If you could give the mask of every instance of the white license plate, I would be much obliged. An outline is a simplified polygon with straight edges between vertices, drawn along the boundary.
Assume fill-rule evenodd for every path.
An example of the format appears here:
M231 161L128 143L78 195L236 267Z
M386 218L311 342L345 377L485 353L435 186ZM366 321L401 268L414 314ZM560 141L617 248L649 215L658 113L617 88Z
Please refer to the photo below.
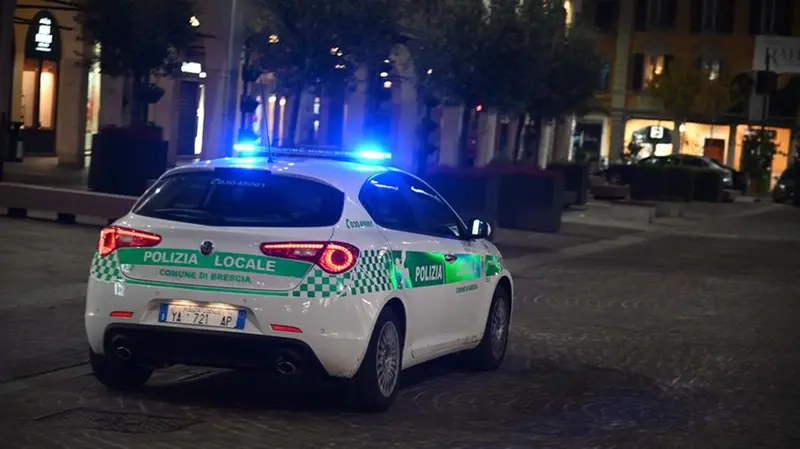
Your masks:
M190 325L236 329L243 329L246 321L246 312L242 310L223 308L186 305L178 305L165 303L160 305L159 316L159 322Z

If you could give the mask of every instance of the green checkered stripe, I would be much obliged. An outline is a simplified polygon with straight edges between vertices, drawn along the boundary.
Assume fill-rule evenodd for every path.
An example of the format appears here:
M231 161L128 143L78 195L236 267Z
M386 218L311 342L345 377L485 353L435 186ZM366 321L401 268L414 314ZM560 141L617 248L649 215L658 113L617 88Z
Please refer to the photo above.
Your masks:
M355 295L360 294L366 294L392 290L393 286L391 277L392 273L391 252L383 250L368 250L361 253L358 264L354 267L353 274L353 285L351 289L351 294Z
M390 256L389 251L377 250L367 250L360 253L358 264L350 271L339 275L332 275L318 268L313 268L299 286L290 293L295 297L316 298L326 298L336 296L359 295L392 290Z
M120 273L119 266L117 261L116 254L108 257L101 257L99 253L95 253L92 262L90 270L91 276L100 281L107 282L116 282L120 277Z

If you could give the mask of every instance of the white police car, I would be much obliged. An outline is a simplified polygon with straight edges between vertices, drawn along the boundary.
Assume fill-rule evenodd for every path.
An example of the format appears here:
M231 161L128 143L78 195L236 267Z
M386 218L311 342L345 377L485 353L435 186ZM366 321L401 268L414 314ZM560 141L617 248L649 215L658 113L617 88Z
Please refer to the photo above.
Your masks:
M229 368L266 368L287 375L303 372L350 379L354 405L365 411L384 411L394 401L400 370L448 354L462 351L475 369L497 369L505 356L513 295L513 281L496 247L487 240L491 228L479 219L466 225L440 195L420 179L398 170L371 164L311 157L312 151L295 150L293 156L232 158L201 162L169 170L143 195L129 214L103 230L90 270L85 317L92 367L98 380L109 388L124 390L139 387L147 381L154 369L175 364ZM362 153L362 157L383 158L383 153Z

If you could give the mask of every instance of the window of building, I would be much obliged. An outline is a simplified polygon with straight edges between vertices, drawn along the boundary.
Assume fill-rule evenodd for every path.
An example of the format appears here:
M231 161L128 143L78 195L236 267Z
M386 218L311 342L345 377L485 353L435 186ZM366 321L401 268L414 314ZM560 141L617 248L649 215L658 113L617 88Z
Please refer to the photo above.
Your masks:
M598 0L595 5L595 10L594 19L595 25L601 32L610 32L616 30L618 17L618 0Z
M600 72L600 76L598 82L598 90L602 91L606 91L609 89L610 67L610 62L603 60L602 67Z
M786 36L790 36L793 34L794 0L750 0L750 30L751 34L756 34Z
M713 81L719 78L721 70L721 62L720 58L714 57L698 57L697 60L696 66L701 69L707 71L709 75L709 79Z
M640 54L633 55L632 62L632 71L630 87L634 92L639 92L645 88L659 75L667 71L671 62L675 58L671 55L665 54L661 55L653 54Z
M677 0L637 0L635 12L635 28L639 30L666 28L671 29L675 27L675 23L677 12Z
M704 0L691 2L691 32L696 33L729 34L733 34L734 22L734 14L735 0Z

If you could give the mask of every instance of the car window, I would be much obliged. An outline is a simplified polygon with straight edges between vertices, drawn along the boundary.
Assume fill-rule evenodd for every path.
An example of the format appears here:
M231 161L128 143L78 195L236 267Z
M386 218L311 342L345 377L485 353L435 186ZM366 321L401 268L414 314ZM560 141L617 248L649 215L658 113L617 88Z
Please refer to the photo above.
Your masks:
M240 169L218 169L210 171L179 173L162 179L138 202L133 212L141 216L191 223L216 226L267 227L314 227L331 226L337 223L341 217L344 203L344 193L332 186L308 179L274 174L264 170Z
M465 228L462 221L437 192L424 183L410 176L404 176L408 187L405 193L414 212L420 229L420 233L440 237L458 239L465 235Z
M687 157L676 156L675 158L677 163L688 166L693 167L704 167L702 168L708 167L708 163L701 158Z
M397 172L388 172L373 177L363 186L359 195L359 199L366 211L379 226L409 232L418 232L418 227L412 209L402 191L407 188Z

